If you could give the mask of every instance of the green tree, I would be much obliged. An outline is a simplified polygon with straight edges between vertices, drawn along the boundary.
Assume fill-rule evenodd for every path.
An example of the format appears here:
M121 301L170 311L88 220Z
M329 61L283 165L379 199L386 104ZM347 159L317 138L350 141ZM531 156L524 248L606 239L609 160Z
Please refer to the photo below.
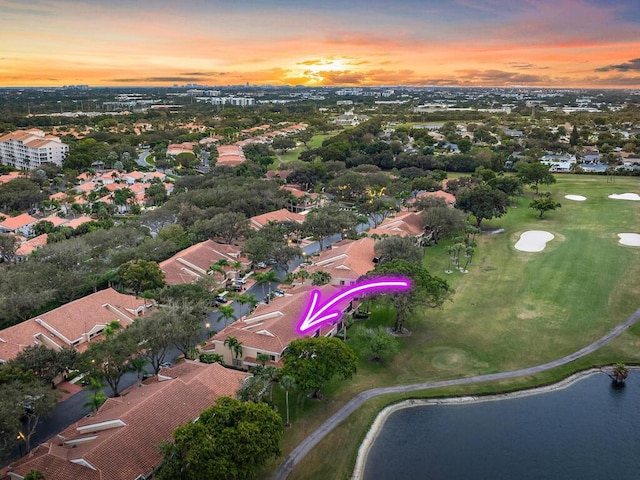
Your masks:
M386 219L398 211L395 201L379 197L375 197L369 201L362 203L359 208L360 212L372 220L374 229L376 228Z
M422 264L423 251L416 243L416 239L412 237L391 236L377 241L374 246L374 251L380 263L401 259L414 263Z
M286 418L285 426L290 426L291 424L290 420L289 397L289 392L296 388L296 384L295 379L291 376L285 375L280 378L279 386L285 391Z
M538 194L540 185L549 185L556 182L555 176L549 171L549 166L539 162L528 163L524 162L518 162L518 176L524 184L530 185L537 195Z
M129 364L131 360L137 353L138 345L133 341L133 337L126 332L126 330L118 334L98 342L90 342L88 348L82 355L82 362L86 371L93 377L105 380L112 390L116 397L120 396L119 387L120 381L124 375L130 368Z
M199 480L203 479L216 480L252 480L269 459L276 457L280 454L279 444L283 434L282 419L267 404L240 401L226 397L220 397L214 406L202 412L197 420L178 427L173 433L174 443L166 442L160 446L164 461L154 473L154 478L161 480Z
M433 241L436 244L444 237L452 235L463 230L467 224L465 216L463 212L457 209L451 208L442 204L440 205L427 208L422 211L422 216L426 234L428 239Z
M625 365L621 363L614 364L614 366L610 375L613 380L618 384L623 384L628 376L628 369Z
M239 367L242 365L242 361L238 359L242 356L243 348L243 343L233 336L229 336L224 340L223 345L228 347L232 353L234 357L234 361L233 362L234 366Z
M40 379L48 385L52 385L56 377L65 372L74 368L78 358L77 350L67 348L57 351L41 345L30 345L20 351L13 361L18 365L28 371L32 371Z
M279 150L284 153L296 147L296 143L293 139L285 137L280 136L273 139L272 147L276 150Z
M312 235L318 240L321 251L324 247L324 240L328 237L335 234L341 233L346 230L355 228L358 222L357 217L351 212L341 211L339 207L335 204L328 204L328 205L314 209L310 213L306 215L303 225L304 230L308 235Z
M281 374L293 377L301 390L306 391L313 391L313 398L321 398L320 390L324 385L335 377L346 379L350 378L356 371L357 358L352 349L341 340L336 337L321 337L301 338L292 341L286 349L283 357L284 365Z
M508 197L504 192L494 189L486 184L482 184L475 187L466 189L458 193L456 207L475 216L476 220L476 226L480 227L481 222L486 219L490 219L503 216L507 210Z
M270 271L260 273L255 275L254 277L257 283L262 285L262 291L263 297L266 297L265 288L268 284L269 288L269 298L271 294L271 288L273 283L278 283L280 280L278 276L274 270L268 270Z
M101 406L105 403L108 398L104 392L100 390L91 394L87 395L87 400L83 406L90 408L93 414L95 415Z
M146 365L149 363L146 357L141 355L136 357L132 358L129 362L130 369L136 373L138 383L141 384L143 375L144 375Z
M245 305L249 305L249 312L251 312L255 306L259 303L253 294L245 293L244 293L236 297L236 302L241 306Z
M24 478L24 480L45 480L45 477L43 473L37 470L31 470Z
M323 271L319 270L321 271L316 271L311 274L312 281L312 285L316 286L320 286L328 284L331 280L331 275L329 272Z
M399 341L383 327L380 326L376 328L357 328L352 337L361 344L366 355L370 361L382 363L386 359L388 359L398 352L399 348Z
M227 325L227 321L230 320L234 321L237 320L233 306L229 305L223 305L218 308L218 310L221 318L225 319L224 320L225 328Z
M10 234L0 233L0 258L4 259L4 261L11 262L14 260L16 251L20 243L18 239L14 234Z
M3 384L0 389L0 430L3 434L0 443L0 447L14 447L16 440L24 441L27 452L31 450L31 439L41 419L48 416L53 410L57 403L54 393L50 387L38 380L34 380L26 382L16 381Z
M394 260L377 266L371 276L389 275L402 276L411 279L411 289L402 292L389 294L396 311L395 332L403 332L404 324L410 313L418 306L427 306L434 308L441 306L451 293L450 288L446 281L432 275L419 264L410 263L404 260Z
M548 196L546 196L534 200L529 204L529 208L536 210L538 210L539 214L538 216L540 219L543 218L544 213L548 211L552 211L556 209L561 207L561 204Z
M119 267L117 273L118 280L127 288L132 291L137 295L144 291L158 289L164 287L164 275L157 262L139 259L139 260L127 262Z

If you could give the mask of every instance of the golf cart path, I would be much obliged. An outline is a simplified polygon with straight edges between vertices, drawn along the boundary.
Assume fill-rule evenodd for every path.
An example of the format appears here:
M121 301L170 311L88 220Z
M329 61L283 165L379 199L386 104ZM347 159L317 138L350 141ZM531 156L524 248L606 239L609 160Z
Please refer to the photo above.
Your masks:
M591 344L573 353L559 359L543 364L518 370L447 380L376 388L364 391L354 397L300 443L286 458L272 476L272 480L285 480L295 467L319 442L352 413L370 399L386 394L401 393L452 386L463 385L507 379L544 372L553 368L567 364L595 351L621 334L640 319L640 307L627 320Z

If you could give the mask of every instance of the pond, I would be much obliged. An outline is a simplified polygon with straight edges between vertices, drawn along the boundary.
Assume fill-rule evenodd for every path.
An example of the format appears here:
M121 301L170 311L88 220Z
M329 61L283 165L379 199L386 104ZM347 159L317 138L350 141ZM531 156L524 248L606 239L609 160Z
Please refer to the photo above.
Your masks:
M580 378L565 388L539 394L464 404L424 405L400 409L390 414L370 446L364 465L363 478L367 480L382 479L594 479L640 479L640 372L631 372L624 388L615 388L607 375L598 373Z

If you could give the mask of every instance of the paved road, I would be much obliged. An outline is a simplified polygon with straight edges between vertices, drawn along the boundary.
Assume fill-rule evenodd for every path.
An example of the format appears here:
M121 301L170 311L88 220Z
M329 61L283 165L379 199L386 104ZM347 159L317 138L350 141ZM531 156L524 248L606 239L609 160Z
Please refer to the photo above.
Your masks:
M352 413L370 399L386 394L410 392L450 386L463 385L507 379L539 373L567 364L595 351L621 334L640 319L640 307L625 321L607 334L584 348L562 358L540 365L514 371L483 375L449 380L371 389L360 393L353 398L298 445L288 456L272 476L272 480L285 480L297 464L301 462L308 453L329 433Z
M146 159L151 153L151 151L147 150L145 150L141 152L139 156L136 160L137 164L143 167L147 167L151 166L146 160Z

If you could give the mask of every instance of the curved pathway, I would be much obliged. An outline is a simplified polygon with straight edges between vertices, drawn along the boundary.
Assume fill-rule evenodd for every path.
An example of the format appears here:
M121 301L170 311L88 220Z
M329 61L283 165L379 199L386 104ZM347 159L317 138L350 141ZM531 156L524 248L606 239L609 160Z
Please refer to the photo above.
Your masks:
M411 392L449 386L464 385L512 378L539 373L567 364L595 351L621 334L640 319L640 308L638 308L627 320L602 337L591 344L571 354L556 360L543 364L523 369L513 371L440 381L376 388L362 392L354 397L307 437L292 451L278 468L271 479L275 480L285 480L294 468L321 440L352 413L370 399L386 394Z

